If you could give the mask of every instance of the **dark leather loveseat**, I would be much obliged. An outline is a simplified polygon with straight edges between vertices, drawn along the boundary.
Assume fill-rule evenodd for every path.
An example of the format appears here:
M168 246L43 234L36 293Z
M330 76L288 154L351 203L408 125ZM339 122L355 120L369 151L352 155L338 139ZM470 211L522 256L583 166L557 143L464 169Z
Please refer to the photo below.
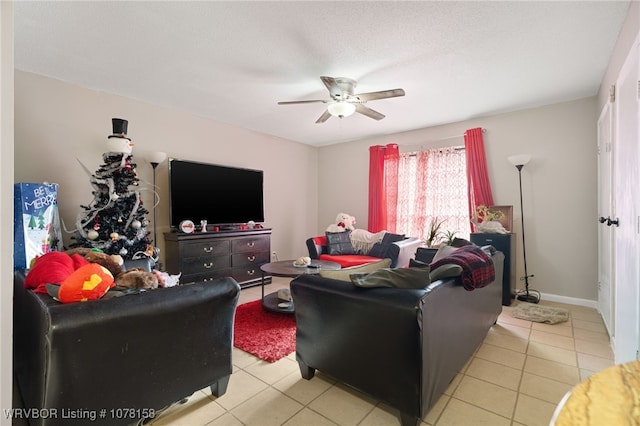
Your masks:
M482 342L501 312L501 285L504 256L501 252L495 252L492 257L495 273L495 280L486 287L468 291L454 278L435 281L421 289L379 288L360 288L347 281L342 281L306 274L297 277L291 284L297 325L296 344L296 357L303 377L311 380L316 369L399 410L402 424L415 426L428 412Z
M33 409L29 425L103 424L108 425L137 424L165 407L192 395L196 391L209 386L213 395L219 396L225 393L232 370L232 347L233 325L240 287L231 277L207 282L146 291L142 293L78 303L61 304L48 295L24 289L24 272L15 272L14 280L14 374L25 409Z
M374 256L362 254L354 254L332 255L328 253L327 240L327 236L316 236L306 239L306 243L310 258L335 262L339 264L344 268L354 266L380 261L383 257ZM413 257L417 248L423 244L423 241L417 238L406 238L389 244L385 252L384 258L391 258L391 267L406 267L409 263L409 259Z

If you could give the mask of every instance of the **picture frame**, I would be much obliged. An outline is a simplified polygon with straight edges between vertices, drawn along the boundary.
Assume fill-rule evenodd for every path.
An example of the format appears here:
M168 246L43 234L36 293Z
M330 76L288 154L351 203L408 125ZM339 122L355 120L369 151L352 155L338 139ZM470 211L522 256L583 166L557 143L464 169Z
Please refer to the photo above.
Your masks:
M504 215L504 219L498 221L509 233L513 232L513 205L494 205L489 207L489 211L501 211Z

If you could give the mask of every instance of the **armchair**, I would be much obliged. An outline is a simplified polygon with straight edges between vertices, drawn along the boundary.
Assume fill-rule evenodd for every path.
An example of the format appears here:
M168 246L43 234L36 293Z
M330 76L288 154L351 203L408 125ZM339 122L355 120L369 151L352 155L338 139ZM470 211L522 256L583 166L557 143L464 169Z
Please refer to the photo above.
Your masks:
M68 304L61 304L46 294L34 292L24 288L24 272L18 270L14 275L14 375L25 409L49 409L50 417L29 419L29 425L52 425L87 424L88 418L63 418L63 411L82 409L89 413L106 409L106 418L97 417L91 424L119 425L135 423L207 386L216 397L224 394L232 371L232 349L233 321L240 290L238 283L230 277L206 282L147 291L120 297ZM125 415L118 409L130 409Z

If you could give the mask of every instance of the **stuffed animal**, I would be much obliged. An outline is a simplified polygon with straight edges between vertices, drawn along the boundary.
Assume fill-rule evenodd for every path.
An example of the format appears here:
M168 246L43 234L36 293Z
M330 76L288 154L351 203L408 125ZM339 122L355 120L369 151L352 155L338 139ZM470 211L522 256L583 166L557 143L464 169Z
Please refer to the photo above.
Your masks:
M356 221L354 217L345 213L339 213L336 218L336 223L332 224L327 227L326 232L343 232L348 230L352 232L355 228Z
M124 262L121 256L108 254L88 248L77 248L62 252L51 252L37 258L25 279L25 288L30 288L39 293L48 293L64 303L100 299L111 287L155 289L159 286L158 275L140 268L135 268L125 271L123 267ZM100 268L84 268L89 265L93 265Z
M376 233L372 233L364 229L355 229L356 220L355 217L345 213L339 213L336 218L336 224L329 225L326 230L326 232L339 232L350 231L350 240L355 251L360 254L367 254L374 244L381 241L386 231L381 231Z
M149 272L141 268L131 268L121 273L115 277L115 283L117 287L126 288L135 288L154 289L158 288L159 283L157 275L151 272Z

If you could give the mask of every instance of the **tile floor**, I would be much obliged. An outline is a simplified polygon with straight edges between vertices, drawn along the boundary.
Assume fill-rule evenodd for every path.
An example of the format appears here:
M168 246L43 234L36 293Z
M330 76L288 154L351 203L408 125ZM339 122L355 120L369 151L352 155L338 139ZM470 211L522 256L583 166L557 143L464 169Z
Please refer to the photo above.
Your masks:
M594 309L543 301L543 304L565 307L570 310L570 322L553 325L534 323L514 318L509 314L515 305L505 307L496 325L490 330L483 344L452 382L449 388L423 420L420 426L471 425L548 425L556 405L567 391L586 377L613 364L613 356L606 331L600 316ZM153 422L153 426L283 425L292 426L356 425L367 426L400 424L397 411L369 397L335 382L319 372L310 382L301 378L294 353L274 363L266 363L234 347L233 358L234 370L226 394L219 398L212 397L208 388L195 393L186 404L173 406ZM240 304L260 298L260 286L242 290ZM288 285L288 279L275 278L273 283L265 287L268 293Z

